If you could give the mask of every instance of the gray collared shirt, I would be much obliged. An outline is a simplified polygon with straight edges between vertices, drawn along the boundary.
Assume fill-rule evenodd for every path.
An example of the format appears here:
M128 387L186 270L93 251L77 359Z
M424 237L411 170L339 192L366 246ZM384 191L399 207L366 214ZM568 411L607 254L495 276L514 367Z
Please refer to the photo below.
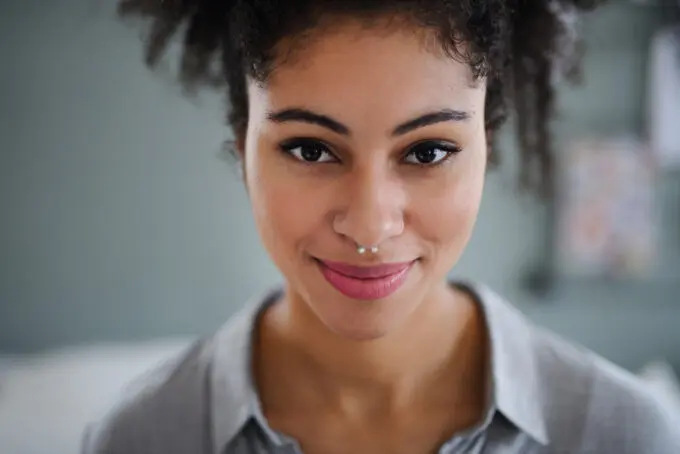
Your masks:
M486 287L471 285L463 287L473 294L483 309L490 335L492 399L485 420L477 427L454 436L438 450L442 454L466 453L510 454L585 453L608 454L680 454L680 421L664 409L635 377L588 351L574 346L535 326L509 304ZM83 442L83 454L301 454L296 441L271 429L262 414L251 374L252 335L258 314L279 296L275 290L254 301L229 320L217 334L196 344L174 361L142 377L126 399L118 404L105 419L88 430Z

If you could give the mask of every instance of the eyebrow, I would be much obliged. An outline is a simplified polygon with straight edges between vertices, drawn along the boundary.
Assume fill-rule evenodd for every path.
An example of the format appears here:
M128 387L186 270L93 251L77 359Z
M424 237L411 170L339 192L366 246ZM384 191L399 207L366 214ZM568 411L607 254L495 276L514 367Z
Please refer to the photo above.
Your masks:
M299 122L317 125L325 128L342 135L350 135L350 131L348 127L328 116L305 109L299 108L292 108L266 114L268 119L276 123L295 122Z
M267 114L268 120L278 123L293 122L299 122L311 124L323 127L339 134L347 136L351 135L350 128L338 121L326 115L314 112L310 110L301 108L289 108ZM461 122L470 119L470 114L463 111L448 109L443 109L434 112L430 112L405 122L395 127L390 135L395 136L399 136L420 128L431 125L444 122Z
M447 109L437 111L428 113L403 123L398 126L393 130L392 135L395 136L402 135L417 129L434 124L445 122L460 122L468 120L470 118L470 114L462 111Z

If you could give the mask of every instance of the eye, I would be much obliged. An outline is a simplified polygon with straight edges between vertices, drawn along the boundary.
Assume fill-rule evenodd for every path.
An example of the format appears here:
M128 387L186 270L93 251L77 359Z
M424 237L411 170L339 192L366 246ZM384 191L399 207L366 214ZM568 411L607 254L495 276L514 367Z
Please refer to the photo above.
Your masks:
M412 164L424 166L433 166L445 161L447 159L452 155L460 152L460 148L456 145L451 143L438 141L426 141L417 144L411 147L405 157L405 162Z
M337 159L325 144L315 139L295 139L285 142L280 145L281 150L298 160L307 163L312 163L335 162Z

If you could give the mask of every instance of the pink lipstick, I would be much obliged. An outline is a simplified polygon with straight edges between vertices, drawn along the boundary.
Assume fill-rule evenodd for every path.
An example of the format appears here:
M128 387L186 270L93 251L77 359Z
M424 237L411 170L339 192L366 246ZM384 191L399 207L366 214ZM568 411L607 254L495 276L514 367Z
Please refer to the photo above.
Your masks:
M398 290L404 283L410 270L415 262L392 263L366 267L362 267L336 262L317 260L323 276L334 288L347 297L359 300L376 300L385 298Z

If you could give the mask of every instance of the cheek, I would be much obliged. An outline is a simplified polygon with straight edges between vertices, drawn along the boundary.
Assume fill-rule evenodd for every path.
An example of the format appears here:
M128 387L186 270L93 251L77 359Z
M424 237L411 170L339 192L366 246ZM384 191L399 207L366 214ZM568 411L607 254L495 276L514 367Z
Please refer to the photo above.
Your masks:
M284 262L293 250L304 247L312 238L323 223L323 213L321 209L324 205L317 200L319 192L305 187L305 183L292 175L285 162L278 156L265 156L266 152L253 150L247 162L246 181L256 224L266 247L279 266L285 267Z
M478 158L482 153L476 154L473 159L467 160L450 175L442 180L435 191L430 194L418 203L418 209L414 216L422 236L432 244L437 245L438 254L450 254L459 255L469 239L478 215L483 189L485 169L485 162ZM450 257L454 260L458 257Z

